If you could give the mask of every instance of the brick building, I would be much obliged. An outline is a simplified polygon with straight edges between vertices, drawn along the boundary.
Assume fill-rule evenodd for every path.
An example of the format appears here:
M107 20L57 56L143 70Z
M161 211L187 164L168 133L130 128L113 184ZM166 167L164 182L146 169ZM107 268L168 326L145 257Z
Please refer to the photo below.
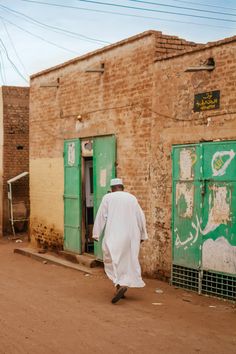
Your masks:
M31 211L31 239L47 246L63 247L76 252L94 252L99 257L101 249L94 249L90 239L93 220L93 206L96 210L103 194L109 189L109 180L115 173L123 178L127 190L136 194L146 213L149 230L151 226L151 185L150 181L151 151L150 139L152 122L154 60L164 54L173 53L194 47L197 45L175 37L164 35L160 32L148 31L39 73L31 76L30 113L30 189ZM158 251L151 242L143 250L141 257L145 273L153 273L158 267ZM73 166L79 164L77 172L70 176ZM77 184L79 190L73 190L68 186ZM92 172L95 177L91 186ZM81 199L87 204L84 209ZM152 241L152 233L150 229L150 238ZM63 163L63 149L65 158Z
M10 230L8 199L8 190L7 181L12 178L26 171L29 172L29 88L23 87L2 86L0 89L0 123L1 127L0 150L0 168L1 174L0 193L1 197L0 216L0 234L2 235ZM29 184L28 177L25 177L14 183L13 187L14 207L14 212L23 213L25 209L29 210Z
M172 274L173 283L192 289L232 299L236 299L236 236L235 211L236 192L235 188L236 174L236 84L236 37L232 37L181 53L158 58L155 63L153 109L156 113L151 131L151 143L153 160L151 170L152 191L153 233L159 256L159 269L170 270L173 263ZM171 220L171 208L173 216Z
M116 174L123 178L127 190L136 195L146 213L149 235L149 241L142 247L141 260L144 273L154 276L170 277L172 259L171 250L171 217L172 183L171 151L173 144L198 143L203 140L234 139L233 127L234 83L233 78L234 72L235 38L206 45L199 45L153 31L149 31L31 76L30 120L31 228L32 240L42 244L60 246L76 252L93 252L99 256L100 249L94 249L90 242L90 230L93 221L92 208L96 209L102 196L109 188L109 178ZM212 90L220 91L220 108L205 112L193 112L194 94Z

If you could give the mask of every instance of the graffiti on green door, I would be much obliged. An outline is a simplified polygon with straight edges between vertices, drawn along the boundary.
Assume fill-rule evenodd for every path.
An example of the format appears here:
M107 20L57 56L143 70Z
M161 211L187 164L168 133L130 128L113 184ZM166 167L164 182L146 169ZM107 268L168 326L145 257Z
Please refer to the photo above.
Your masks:
M209 143L197 144L193 146L182 146L174 147L173 152L173 187L174 191L173 206L173 263L181 265L232 274L236 274L236 160L235 156L236 148L236 142L223 142L219 143Z

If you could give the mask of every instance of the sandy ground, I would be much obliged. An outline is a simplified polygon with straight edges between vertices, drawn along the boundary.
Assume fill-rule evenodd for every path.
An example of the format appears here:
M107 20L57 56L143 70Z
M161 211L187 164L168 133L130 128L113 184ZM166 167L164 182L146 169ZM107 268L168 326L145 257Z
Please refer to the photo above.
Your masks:
M203 297L193 293L171 287L166 283L155 280L146 280L147 286L143 289L129 289L126 298L114 305L110 301L114 290L109 280L104 275L87 276L80 272L41 262L13 253L13 248L21 245L25 247L25 243L20 244L12 242L0 242L0 353L13 354L31 354L104 353L164 353L183 354L200 353L229 354L236 353L236 309L231 303L207 297ZM161 289L163 293L156 293L156 289Z

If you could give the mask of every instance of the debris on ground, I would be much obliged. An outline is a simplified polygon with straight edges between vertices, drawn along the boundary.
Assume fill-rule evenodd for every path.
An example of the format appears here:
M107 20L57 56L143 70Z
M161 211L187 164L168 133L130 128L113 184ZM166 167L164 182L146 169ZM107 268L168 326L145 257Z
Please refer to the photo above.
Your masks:
M155 290L155 293L162 294L163 292L164 291L158 288Z
M24 242L20 239L18 239L14 242L19 243L21 243Z
M158 302L154 302L153 304L152 302L152 305L157 306L159 305L160 306L164 304Z
M43 264L47 264L48 263L45 259L43 262Z

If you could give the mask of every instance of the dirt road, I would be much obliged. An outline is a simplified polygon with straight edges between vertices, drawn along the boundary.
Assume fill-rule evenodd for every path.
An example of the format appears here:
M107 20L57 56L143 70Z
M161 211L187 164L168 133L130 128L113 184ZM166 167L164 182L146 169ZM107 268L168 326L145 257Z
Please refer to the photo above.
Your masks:
M116 353L137 353L193 354L200 353L229 354L236 353L236 311L232 304L214 299L200 296L181 290L172 288L168 284L153 280L146 280L147 286L143 289L128 290L127 298L114 305L110 302L113 292L111 284L104 275L86 276L82 273L53 265L45 264L17 254L13 254L13 248L19 245L13 242L1 242L0 250L0 354L34 354L101 353L105 354ZM156 288L163 290L162 295L155 292Z

